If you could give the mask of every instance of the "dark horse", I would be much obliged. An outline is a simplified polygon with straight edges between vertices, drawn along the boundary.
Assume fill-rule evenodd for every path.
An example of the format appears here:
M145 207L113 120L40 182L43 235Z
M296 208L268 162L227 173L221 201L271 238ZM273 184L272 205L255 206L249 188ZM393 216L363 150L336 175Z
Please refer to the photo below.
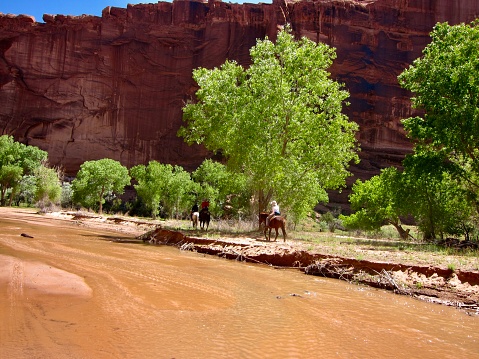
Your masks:
M281 216L273 216L269 222L269 226L266 226L266 218L268 217L269 213L261 212L259 215L259 227L263 223L265 224L264 229L264 235L266 240L270 241L271 235L271 231L274 227L276 234L274 241L276 241L278 236L278 229L281 228L284 240L285 243L286 239L286 229L285 231L286 220ZM267 238L266 233L266 232L269 227L269 234Z
M205 224L206 226L206 231L207 231L209 226L210 220L210 213L208 209L206 208L202 208L199 214L200 229L204 229Z

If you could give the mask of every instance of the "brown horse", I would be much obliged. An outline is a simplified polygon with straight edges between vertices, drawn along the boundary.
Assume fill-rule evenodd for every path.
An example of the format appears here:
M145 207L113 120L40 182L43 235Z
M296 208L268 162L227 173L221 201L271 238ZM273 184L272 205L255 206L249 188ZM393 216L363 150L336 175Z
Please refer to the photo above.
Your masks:
M281 228L284 240L285 243L286 239L286 232L285 228L286 224L286 219L281 216L274 216L270 219L269 224L269 226L266 226L266 220L269 214L270 213L261 212L259 215L259 227L263 223L265 224L264 229L264 235L266 240L270 241L271 235L271 231L274 227L276 234L274 241L276 241L278 236L278 229ZM269 227L269 234L267 238L266 233L266 232Z

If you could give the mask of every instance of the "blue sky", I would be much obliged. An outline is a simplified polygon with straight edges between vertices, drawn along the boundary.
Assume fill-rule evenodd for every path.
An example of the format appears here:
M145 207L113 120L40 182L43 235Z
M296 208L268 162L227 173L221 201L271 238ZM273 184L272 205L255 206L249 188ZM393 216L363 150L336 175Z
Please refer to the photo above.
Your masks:
M126 7L128 3L135 3L135 1L119 0L0 0L0 12L5 14L9 13L18 15L23 14L34 16L37 22L43 22L42 17L44 13L56 15L56 14L69 15L80 15L84 14L91 15L100 16L103 9L108 6L122 7ZM138 1L138 3L143 2L148 3L148 1Z
M81 14L100 16L102 11L105 7L110 6L126 8L128 3L134 4L141 3L156 3L159 1L150 1L146 0L142 1L112 0L0 0L0 12L6 14L24 14L34 16L37 22L43 22L42 17L44 13L56 15L56 14L69 15L83 15ZM271 0L231 0L227 2L238 3L246 2L253 3L263 2L264 3L271 3Z

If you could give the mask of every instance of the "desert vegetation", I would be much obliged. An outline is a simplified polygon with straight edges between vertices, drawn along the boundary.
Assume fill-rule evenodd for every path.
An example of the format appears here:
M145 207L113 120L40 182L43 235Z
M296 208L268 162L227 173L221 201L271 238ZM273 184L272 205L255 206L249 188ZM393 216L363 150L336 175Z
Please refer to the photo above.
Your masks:
M437 24L431 34L432 42L424 49L424 54L399 76L398 82L411 93L411 100L419 115L403 120L404 127L414 145L413 152L405 158L401 168L386 168L369 180L355 182L350 196L351 214L345 216L340 208L332 212L315 213L315 204L328 202L327 191L344 188L350 162L357 161L356 126L341 113L349 95L342 85L332 80L327 70L335 57L334 49L305 39L294 39L288 27L278 32L277 41L259 40L251 50L252 65L247 69L228 61L220 68L195 70L193 76L199 87L195 98L184 106L185 125L178 134L190 143L202 143L222 161L207 159L191 174L181 167L154 161L128 169L112 159L91 160L84 163L74 179L65 178L60 168L49 168L47 152L15 142L9 135L0 136L0 171L1 205L36 206L49 210L54 206L165 219L188 219L192 205L208 198L213 217L217 223L230 223L223 227L230 229L244 222L254 223L258 212L267 208L271 199L278 200L288 218L289 229L299 233L307 222L317 228L307 233L341 233L352 238L386 237L401 240L398 249L435 247L476 250L479 237L478 197L479 159L479 56L476 44L479 35L478 22L458 25ZM384 228L395 228L396 235L384 232Z

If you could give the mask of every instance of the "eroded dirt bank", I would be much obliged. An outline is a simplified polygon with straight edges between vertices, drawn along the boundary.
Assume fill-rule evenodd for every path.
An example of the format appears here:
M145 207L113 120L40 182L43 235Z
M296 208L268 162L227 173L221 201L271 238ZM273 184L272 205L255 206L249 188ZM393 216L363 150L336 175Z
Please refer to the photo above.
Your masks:
M184 250L189 250L235 260L266 264L272 266L297 268L308 274L336 278L392 291L400 294L413 296L419 299L456 307L467 310L471 314L479 314L479 272L454 270L428 266L414 266L384 262L376 262L326 255L312 251L295 248L294 244L279 242L268 242L256 239L242 238L211 239L187 236L181 232L159 228L138 237L145 242L174 246Z

